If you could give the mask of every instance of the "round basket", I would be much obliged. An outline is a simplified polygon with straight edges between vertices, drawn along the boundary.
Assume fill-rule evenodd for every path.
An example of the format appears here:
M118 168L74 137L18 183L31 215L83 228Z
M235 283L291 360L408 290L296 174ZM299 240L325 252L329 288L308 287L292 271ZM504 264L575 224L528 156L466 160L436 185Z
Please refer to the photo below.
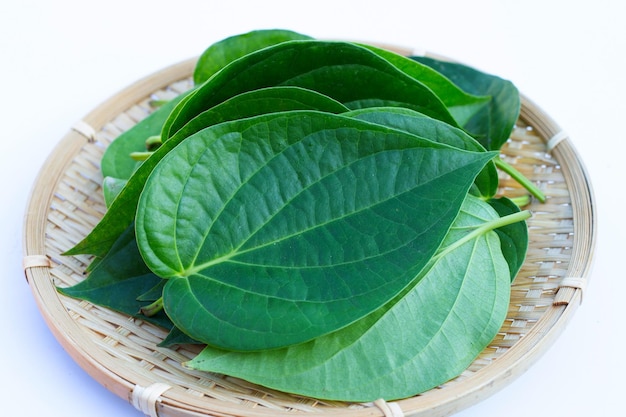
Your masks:
M78 364L100 383L148 416L252 416L313 415L356 417L365 416L447 416L486 398L525 371L554 341L580 304L590 268L596 233L593 194L584 168L566 134L537 106L523 96L519 122L503 151L503 157L539 186L547 196L547 203L532 202L529 208L534 214L529 221L530 245L526 261L513 285L508 315L498 335L463 374L444 385L420 395L399 401L362 404L321 401L269 390L231 377L185 369L179 364L199 352L186 346L173 350L155 347L167 334L161 328L85 302L62 296L56 290L55 286L70 286L84 279L85 267L91 262L89 257L66 257L61 254L82 239L102 217L105 207L101 191L100 159L107 145L118 135L150 113L150 99L174 97L192 86L191 76L196 60L190 60L165 69L137 82L114 96L86 116L67 133L49 157L35 183L26 215L24 233L24 271L41 313L57 339ZM515 196L524 192L515 182L503 177L501 194Z

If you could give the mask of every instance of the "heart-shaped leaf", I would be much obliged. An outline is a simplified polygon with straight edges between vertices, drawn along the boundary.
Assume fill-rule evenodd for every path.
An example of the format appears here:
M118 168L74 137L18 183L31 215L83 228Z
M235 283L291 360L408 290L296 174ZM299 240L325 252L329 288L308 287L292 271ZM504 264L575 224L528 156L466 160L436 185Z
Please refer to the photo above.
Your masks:
M494 157L493 153L465 151L382 126L336 115L299 111L263 116L215 125L189 137L160 161L145 185L137 208L136 227L137 239L143 258L154 273L170 280L164 289L164 306L173 323L192 338L219 347L240 350L274 348L302 342L347 325L380 307L407 286L435 253L449 229L477 173Z
M282 349L258 352L230 352L208 347L185 365L195 369L223 373L279 390L317 398L359 402L380 399L393 400L418 394L444 383L462 372L497 334L507 312L510 289L509 271L501 250L497 234L487 228L481 233L469 234L492 221L500 220L497 214L487 203L469 196L438 253L422 274L421 280L387 305L346 328L306 343Z

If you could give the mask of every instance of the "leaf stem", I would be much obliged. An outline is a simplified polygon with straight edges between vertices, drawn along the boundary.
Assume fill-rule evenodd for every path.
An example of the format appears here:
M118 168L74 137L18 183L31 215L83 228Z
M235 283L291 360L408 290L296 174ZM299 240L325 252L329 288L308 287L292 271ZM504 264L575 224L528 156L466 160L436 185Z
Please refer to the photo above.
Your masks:
M509 199L519 207L527 206L530 202L530 197L528 194L524 194L524 195L516 197L509 197Z
M150 156L154 153L152 152L146 151L144 152L131 152L130 155L131 158L136 161L143 161L147 160L149 156Z
M528 191L541 202L544 203L546 198L542 191L537 188L533 183L520 172L511 165L506 162L499 157L495 157L494 161L497 167L508 174Z
M162 145L162 140L160 135L154 135L156 136L151 136L147 138L145 142L146 150L152 152Z
M434 258L439 258L459 247L471 240L492 230L525 220L531 217L531 213L529 210L525 210L495 219L485 223L474 229L462 238L456 241L450 245L442 249L435 254Z
M150 100L149 104L153 107L160 107L166 104L171 100L169 99L152 99L154 100Z
M151 317L155 315L162 310L163 310L163 298L161 297L149 305L143 307L140 309L140 313L148 317Z

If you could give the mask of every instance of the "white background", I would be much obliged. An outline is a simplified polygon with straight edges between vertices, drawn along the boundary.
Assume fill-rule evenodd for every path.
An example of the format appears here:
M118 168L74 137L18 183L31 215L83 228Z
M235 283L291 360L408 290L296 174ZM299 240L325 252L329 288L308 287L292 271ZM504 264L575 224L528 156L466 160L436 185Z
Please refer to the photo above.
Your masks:
M532 368L499 393L457 415L464 417L489 416L610 416L619 414L624 392L623 311L625 243L626 230L622 216L624 204L624 119L626 31L623 26L626 13L619 1L482 0L466 1L297 1L118 1L22 0L18 2L3 1L0 6L0 137L0 178L2 185L0 228L0 319L2 323L0 346L0 370L3 382L0 395L4 416L138 417L142 414L88 377L66 354L44 323L21 271L23 218L29 191L44 160L72 124L116 92L140 78L169 65L201 53L209 44L228 36L260 28L287 28L321 38L353 39L396 44L440 53L514 81L521 91L538 104L566 130L588 168L596 195L599 232L593 273L583 303L560 338Z

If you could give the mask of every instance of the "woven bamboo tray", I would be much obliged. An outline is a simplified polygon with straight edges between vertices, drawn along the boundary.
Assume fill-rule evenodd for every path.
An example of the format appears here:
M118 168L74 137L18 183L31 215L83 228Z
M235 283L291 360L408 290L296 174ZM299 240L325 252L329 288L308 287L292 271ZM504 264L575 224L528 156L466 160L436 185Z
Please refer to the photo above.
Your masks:
M526 370L556 339L580 304L591 266L596 232L593 196L585 170L566 134L535 104L523 96L521 116L508 144L503 149L504 158L539 186L547 196L546 204L531 202L530 245L526 261L513 285L508 316L496 338L462 375L438 388L408 399L387 403L356 404L321 401L269 390L234 378L184 369L180 363L198 353L194 348L160 349L155 345L167 335L163 329L91 304L59 295L54 286L69 286L84 279L84 270L91 260L87 257L65 257L60 254L82 239L102 217L105 207L100 188L101 180L99 162L105 148L118 135L149 114L151 98L170 98L190 88L195 59L165 69L139 81L117 94L88 114L67 133L49 157L35 183L26 214L24 230L24 271L41 313L57 339L78 364L100 383L148 416L240 416L255 417L313 415L351 417L374 416L448 416L493 394ZM503 176L501 193L511 197L524 193L516 183Z

